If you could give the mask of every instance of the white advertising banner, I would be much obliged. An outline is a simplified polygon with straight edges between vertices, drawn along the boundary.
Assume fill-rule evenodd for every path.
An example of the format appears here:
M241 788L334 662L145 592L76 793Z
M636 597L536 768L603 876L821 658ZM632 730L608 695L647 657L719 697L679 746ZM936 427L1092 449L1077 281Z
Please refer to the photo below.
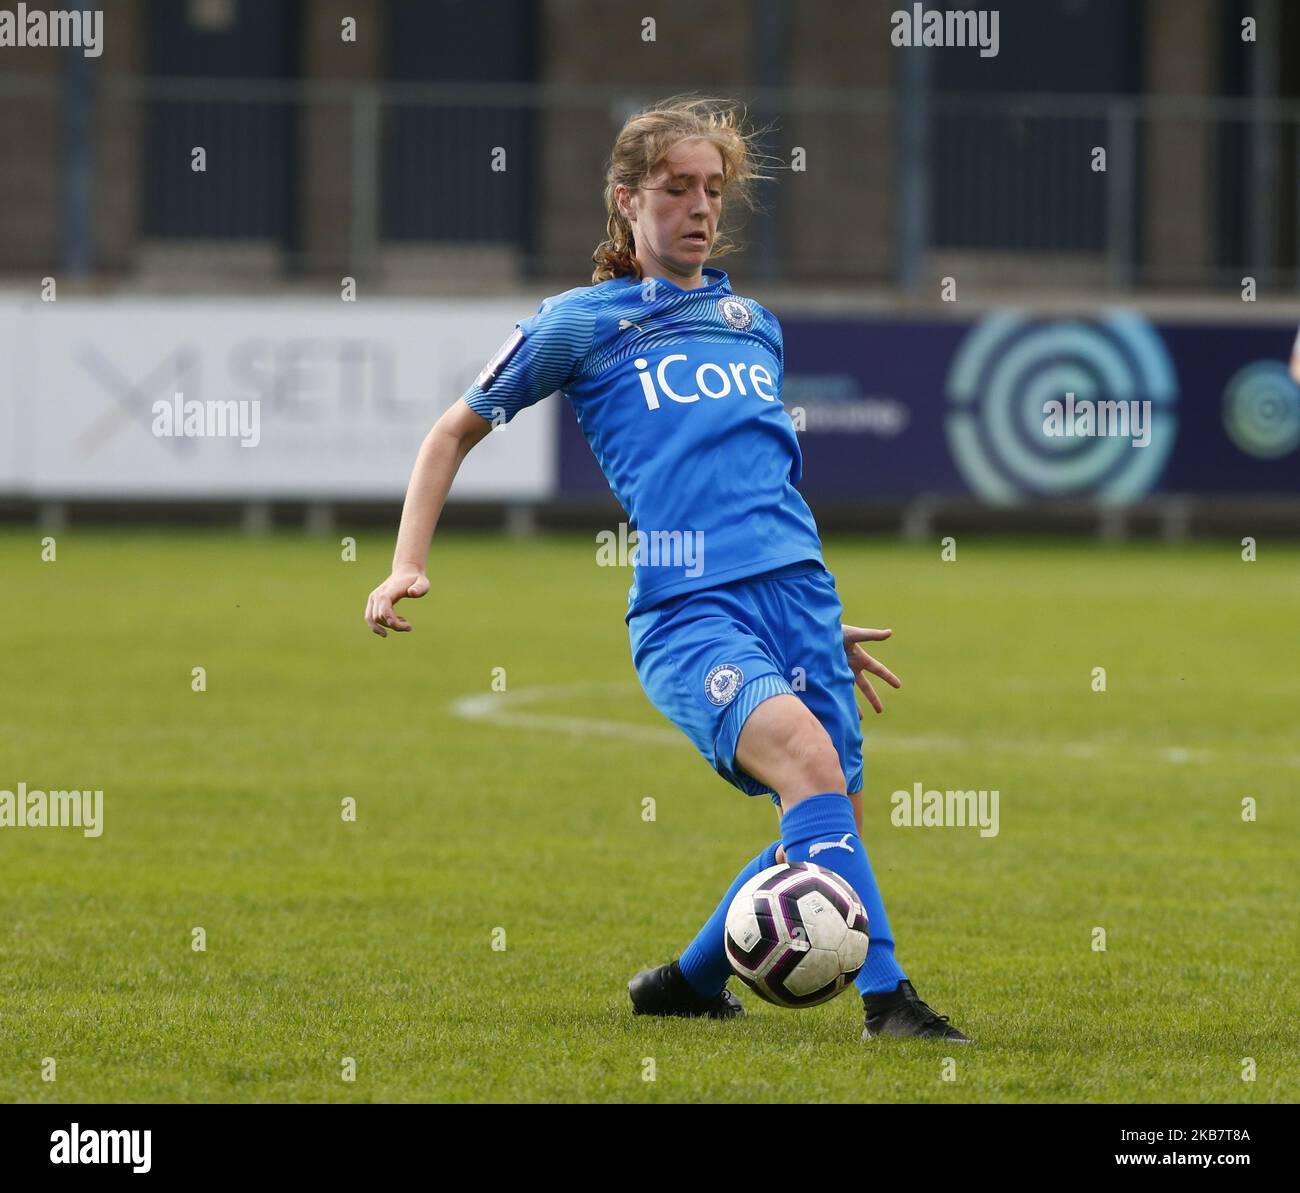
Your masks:
M20 314L25 305L21 300L0 295L0 495L15 493L19 487L21 451L18 440L19 416L17 393L20 382L22 331Z
M402 497L420 444L436 418L462 394L519 321L537 310L530 299L451 302L212 299L69 299L49 303L0 299L6 358L0 370L0 493L53 498L393 499ZM450 499L543 499L556 491L557 399L551 397L488 435L465 460Z

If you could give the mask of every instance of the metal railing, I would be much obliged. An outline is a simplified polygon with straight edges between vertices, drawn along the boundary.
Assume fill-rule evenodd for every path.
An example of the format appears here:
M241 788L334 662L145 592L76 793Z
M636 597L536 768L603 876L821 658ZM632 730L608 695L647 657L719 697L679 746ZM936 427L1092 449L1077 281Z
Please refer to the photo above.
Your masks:
M75 269L82 256L96 272L133 274L166 264L169 248L212 249L214 277L241 258L221 251L233 245L261 247L246 266L275 279L352 275L382 281L407 261L475 273L492 252L516 276L580 274L604 229L601 167L621 120L657 94L613 87L196 80L105 76L89 87L90 120L69 119L70 98L50 76L0 76L0 127L9 146L0 234L0 273ZM1091 95L928 95L920 117L883 90L752 89L739 96L770 129L763 143L778 179L758 195L773 211L735 230L746 251L726 267L741 270L755 262L772 280L928 288L952 271L1026 287L1120 290L1153 286L1225 290L1252 276L1263 291L1300 288L1300 103L1253 100ZM70 197L54 215L45 199L55 191ZM205 169L196 169L195 148L206 151Z

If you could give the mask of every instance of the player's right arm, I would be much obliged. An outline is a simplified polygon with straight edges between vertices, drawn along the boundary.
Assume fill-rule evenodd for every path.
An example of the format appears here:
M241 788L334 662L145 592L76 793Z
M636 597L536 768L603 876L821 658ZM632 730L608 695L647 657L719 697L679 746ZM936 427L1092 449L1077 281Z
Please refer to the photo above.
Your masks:
M390 576L369 595L365 620L375 634L385 638L389 628L406 633L412 626L394 612L394 605L403 598L419 598L431 587L426 573L430 542L454 478L466 454L494 427L510 422L518 412L563 387L570 380L591 343L594 316L586 304L560 299L546 299L535 315L519 323L464 396L441 416L423 442L407 491Z
M462 397L439 418L423 441L408 485L390 576L370 594L366 609L366 621L374 633L386 638L386 627L402 632L412 629L408 622L394 612L394 604L404 597L419 598L428 591L427 560L432 537L455 476L468 452L492 429L492 423L475 412Z

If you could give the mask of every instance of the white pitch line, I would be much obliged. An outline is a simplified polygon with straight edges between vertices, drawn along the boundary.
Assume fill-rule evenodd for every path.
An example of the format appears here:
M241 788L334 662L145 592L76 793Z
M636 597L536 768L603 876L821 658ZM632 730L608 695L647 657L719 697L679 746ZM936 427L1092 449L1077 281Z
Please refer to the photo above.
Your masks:
M461 697L450 704L451 711L460 718L507 728L567 733L576 736L620 737L631 740L675 744L683 743L684 735L675 729L593 718L521 710L582 695L627 695L634 688L623 682L592 682L540 686ZM890 735L864 738L864 752L994 752L1065 756L1077 759L1089 759L1105 753L1141 749L1143 745L1112 741L1035 741L1023 739L969 738L951 735ZM1217 752L1203 747L1151 746L1166 761L1176 764L1199 763L1213 759ZM1274 755L1251 752L1251 759L1300 767L1300 755Z
M581 683L535 687L463 697L452 703L452 711L461 718L507 727L562 732L578 736L603 736L664 743L680 743L684 737L677 729L547 713L526 713L517 710L537 704L579 695L627 695L629 684L621 683Z

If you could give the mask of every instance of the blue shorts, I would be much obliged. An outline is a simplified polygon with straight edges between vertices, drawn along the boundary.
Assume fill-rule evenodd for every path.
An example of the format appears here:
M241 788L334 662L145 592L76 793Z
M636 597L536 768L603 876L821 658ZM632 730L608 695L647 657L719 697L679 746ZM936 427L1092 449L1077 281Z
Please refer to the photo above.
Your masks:
M845 653L841 628L842 606L831 574L819 562L808 561L765 574L675 596L629 619L632 658L639 680L652 703L685 734L719 774L748 795L777 794L738 767L735 756L738 739L747 716L763 700L787 692L803 700L828 733L838 753L850 794L863 789L862 739L854 677Z

